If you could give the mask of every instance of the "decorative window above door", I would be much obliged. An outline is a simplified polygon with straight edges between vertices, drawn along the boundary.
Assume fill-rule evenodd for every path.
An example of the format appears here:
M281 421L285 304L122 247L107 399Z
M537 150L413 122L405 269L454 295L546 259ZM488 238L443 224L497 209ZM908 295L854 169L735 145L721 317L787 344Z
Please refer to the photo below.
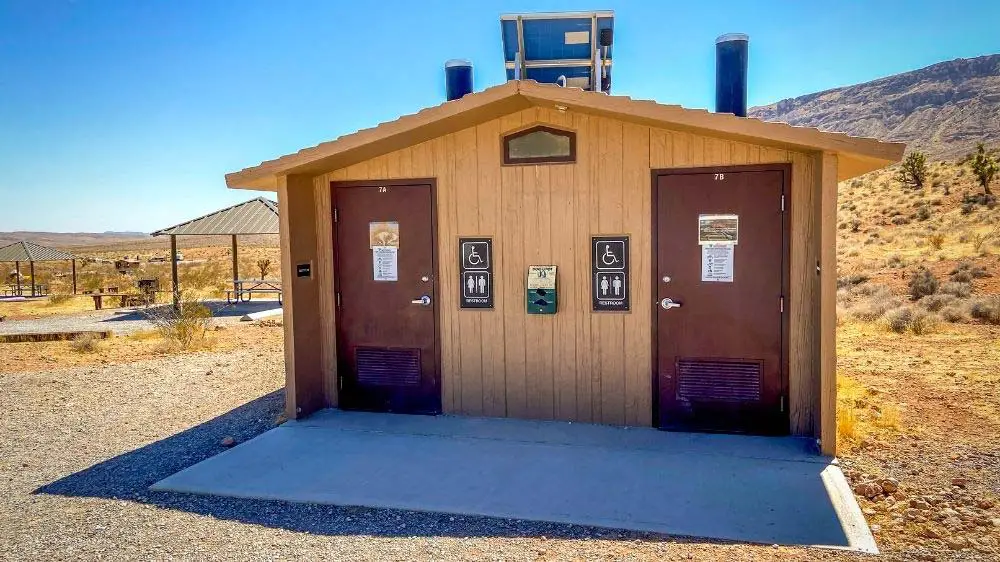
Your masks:
M504 136L503 141L504 165L576 162L576 133L545 126L539 125Z

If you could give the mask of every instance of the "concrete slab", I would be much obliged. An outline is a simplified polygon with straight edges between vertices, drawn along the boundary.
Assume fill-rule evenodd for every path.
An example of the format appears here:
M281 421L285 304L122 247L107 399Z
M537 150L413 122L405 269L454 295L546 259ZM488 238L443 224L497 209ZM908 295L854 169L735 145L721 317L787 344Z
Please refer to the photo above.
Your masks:
M280 316L284 313L282 308L274 308L276 309L265 310L257 312L248 313L241 317L240 321L254 321L266 318Z
M410 416L325 410L305 420L290 422L154 484L154 490L525 519L771 544L804 545L877 552L874 540L840 469L828 458L817 456L807 439L660 432L654 429L484 418Z

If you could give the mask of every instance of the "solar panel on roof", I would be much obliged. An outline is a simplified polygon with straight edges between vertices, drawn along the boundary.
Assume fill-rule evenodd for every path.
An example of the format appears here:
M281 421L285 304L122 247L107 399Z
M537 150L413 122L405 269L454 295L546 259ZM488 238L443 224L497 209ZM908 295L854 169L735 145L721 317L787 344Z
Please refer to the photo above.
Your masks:
M501 30L507 79L529 79L544 83L551 83L588 90L610 93L612 57L612 39L614 15L611 11L585 12L530 14L510 14L501 16Z

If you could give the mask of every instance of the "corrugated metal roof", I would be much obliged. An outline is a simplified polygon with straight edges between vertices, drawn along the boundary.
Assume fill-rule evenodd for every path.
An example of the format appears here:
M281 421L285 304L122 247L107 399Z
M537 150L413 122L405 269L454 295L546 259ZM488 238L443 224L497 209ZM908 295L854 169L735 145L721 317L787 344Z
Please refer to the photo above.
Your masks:
M261 197L232 206L186 222L154 232L151 236L170 235L208 235L279 234L278 206L277 202Z
M43 246L27 241L20 241L1 248L0 249L0 262L16 262L20 261L27 262L56 261L76 259L76 256L60 250Z

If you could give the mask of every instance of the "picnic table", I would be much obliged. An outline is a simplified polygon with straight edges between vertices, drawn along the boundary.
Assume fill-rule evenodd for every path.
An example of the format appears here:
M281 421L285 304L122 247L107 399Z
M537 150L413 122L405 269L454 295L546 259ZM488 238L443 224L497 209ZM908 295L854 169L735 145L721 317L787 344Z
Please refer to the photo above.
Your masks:
M227 290L227 303L240 302L249 302L252 298L252 293L263 294L276 294L278 298L278 303L282 304L281 280L245 279L241 280L234 280L232 289Z
M103 301L105 297L120 298L119 306L123 308L132 305L136 306L140 305L149 306L152 302L152 295L149 293L124 293L97 292L88 294L94 299L95 310L102 310L103 306Z

